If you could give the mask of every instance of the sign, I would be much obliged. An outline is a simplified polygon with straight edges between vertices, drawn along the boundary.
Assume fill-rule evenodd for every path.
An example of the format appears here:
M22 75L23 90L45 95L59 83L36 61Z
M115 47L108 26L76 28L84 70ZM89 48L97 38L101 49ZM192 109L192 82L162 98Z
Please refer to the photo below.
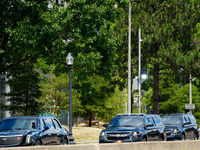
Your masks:
M185 104L185 109L192 110L190 109L195 109L195 104Z
M134 90L138 90L139 89L138 80L136 77L134 80L133 78L133 88Z

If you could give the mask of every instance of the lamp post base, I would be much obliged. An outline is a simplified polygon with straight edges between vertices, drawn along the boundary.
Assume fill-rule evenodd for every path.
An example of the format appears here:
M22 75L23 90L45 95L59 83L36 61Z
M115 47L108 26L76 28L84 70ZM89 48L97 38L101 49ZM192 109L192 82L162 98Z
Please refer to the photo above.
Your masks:
M76 144L74 141L74 137L73 139L72 135L69 135L69 143L70 145L75 144Z

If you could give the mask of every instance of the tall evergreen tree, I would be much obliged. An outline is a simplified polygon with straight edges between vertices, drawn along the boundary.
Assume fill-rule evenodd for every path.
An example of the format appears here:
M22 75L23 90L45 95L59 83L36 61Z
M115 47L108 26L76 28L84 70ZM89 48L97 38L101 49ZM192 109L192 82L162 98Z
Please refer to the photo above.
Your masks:
M184 67L185 71L190 72L194 71L200 68L195 65L191 65L192 63L197 64L199 57L199 50L197 50L192 42L194 37L192 35L196 32L195 29L196 26L199 21L199 0L188 1L190 0L172 0L168 1L164 0L145 0L143 1L136 1L132 3L132 31L136 37L132 37L138 41L137 35L139 27L142 31L142 36L147 38L142 44L142 67L149 67L145 64L152 64L153 82L153 98L154 100L153 113L158 114L159 112L159 74L161 70L168 68L172 68L178 71L179 67ZM135 55L137 55L137 46L132 49L135 51ZM139 45L135 42L134 45Z
M39 90L39 85L38 85L40 81L39 77L39 73L35 72L31 66L30 64L22 64L16 68L15 69L15 74L4 84L8 84L11 88L11 89L10 93L5 93L3 94L9 98L5 100L9 102L9 105L6 105L2 104L3 108L10 111L14 117L16 114L31 115L35 115L40 112L39 111L38 102L34 99L39 97L41 93Z

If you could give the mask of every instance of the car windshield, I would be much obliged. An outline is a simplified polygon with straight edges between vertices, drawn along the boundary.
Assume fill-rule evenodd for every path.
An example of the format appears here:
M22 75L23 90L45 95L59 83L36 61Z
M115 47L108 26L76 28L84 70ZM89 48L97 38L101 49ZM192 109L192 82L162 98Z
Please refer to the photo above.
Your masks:
M182 118L177 116L178 117L166 116L161 116L162 121L164 124L165 125L181 125L182 123Z
M134 127L144 126L144 119L140 117L115 117L117 118L113 118L110 123L108 127L120 127L118 126L127 127L131 127L136 126Z
M37 119L35 118L19 118L15 119L16 118L12 119L7 119L2 121L0 125L0 130L34 130L36 127L37 123Z

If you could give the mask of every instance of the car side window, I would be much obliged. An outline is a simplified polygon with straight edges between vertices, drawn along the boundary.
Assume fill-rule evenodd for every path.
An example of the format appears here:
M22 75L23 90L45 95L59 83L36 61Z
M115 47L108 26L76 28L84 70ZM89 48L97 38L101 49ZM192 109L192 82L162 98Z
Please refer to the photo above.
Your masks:
M47 124L45 125L49 127L49 129L54 129L55 128L51 118L44 118L44 123Z
M194 116L190 115L192 116L189 116L190 121L191 119L192 124L196 124L196 120Z
M190 121L188 117L186 115L184 118L185 121Z
M192 123L192 121L189 116L187 117L190 122Z
M46 125L43 119L41 121L41 127L47 126Z
M57 129L61 129L61 125L59 124L57 120L53 119L54 124L56 128Z
M147 118L149 122L154 124L155 126L155 122L153 118L154 117L149 117Z
M145 118L145 124L146 126L149 122L147 118Z
M162 126L161 118L158 116L154 116L155 120L157 125Z

